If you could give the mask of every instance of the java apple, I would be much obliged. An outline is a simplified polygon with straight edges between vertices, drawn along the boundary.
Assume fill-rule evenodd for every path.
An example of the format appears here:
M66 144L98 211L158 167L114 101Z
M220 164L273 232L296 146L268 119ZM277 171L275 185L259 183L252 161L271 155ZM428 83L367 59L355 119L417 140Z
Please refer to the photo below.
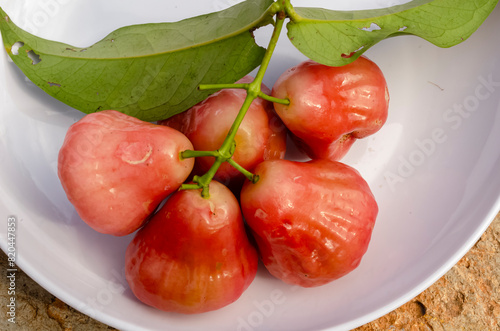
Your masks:
M69 128L58 156L58 175L63 188L69 200L73 205L81 218L96 231L117 236L127 235L137 230L162 201L185 181L193 167L193 159L180 160L180 152L187 149L192 149L192 145L183 134L171 128L145 122L113 110L107 110L87 115Z
M254 171L261 178L255 185L247 180L241 192L241 204L244 217L254 235L262 261L271 274L287 283L307 287L319 286L346 275L358 266L368 247L378 211L378 206L367 183L354 168L337 161L323 160L312 160L304 163L285 160L274 160L261 163Z
M213 181L209 184L210 198L203 198L200 190L179 191L173 194L159 211L135 236L126 251L126 278L135 296L144 303L162 310L190 314L206 312L224 307L239 298L255 277L258 263L258 257L255 249L248 240L238 202L229 189L217 181Z
M353 62L342 67L331 67L309 60L289 69L280 76L273 87L272 96L290 101L289 105L274 104L277 113L287 127L293 133L292 137L300 148L311 158L323 158L333 160L340 160L348 151L356 140L364 138L377 132L387 120L389 101L389 95L386 81L382 72L376 64L367 58L362 56Z

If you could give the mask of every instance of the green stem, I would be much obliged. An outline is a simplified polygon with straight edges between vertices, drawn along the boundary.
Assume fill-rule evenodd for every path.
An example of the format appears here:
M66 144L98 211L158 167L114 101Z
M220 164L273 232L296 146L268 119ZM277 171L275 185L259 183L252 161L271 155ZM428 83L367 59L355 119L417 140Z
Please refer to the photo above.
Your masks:
M275 103L283 104L284 105L288 105L290 104L290 100L288 99L282 99L273 97L261 92L259 95L259 97L265 100Z
M303 18L299 15L296 12L290 1L291 0L284 0L283 9L287 16L288 17L289 17L291 21L296 22L303 20Z
M200 90L208 90L233 89L244 89L248 90L250 84L246 83L244 84L203 84L198 86L199 91ZM278 103L286 105L289 105L290 103L289 99L281 99L270 96L262 92L260 92L258 96L259 97L263 99L274 103Z
M201 188L199 184L183 184L179 190L194 190L199 189Z
M288 101L278 99L265 95L261 90L261 85L266 72L275 49L286 18L284 11L278 12L276 21L272 36L258 72L255 78L251 83L245 84L209 84L200 86L200 89L240 88L247 89L247 94L242 106L227 135L219 150L212 152L207 152L185 151L181 153L181 158L204 156L215 156L215 161L207 173L200 177L196 175L193 180L194 184L186 184L181 186L180 190L191 189L202 189L201 195L206 198L210 197L208 188L211 181L219 168L223 162L228 162L234 167L244 174L248 179L255 183L259 177L254 175L239 165L231 159L234 153L235 147L235 136L250 106L255 99L259 97L276 100L282 103Z
M201 157L211 156L212 157L216 157L219 155L217 151L200 151L186 150L182 152L181 151L180 159L182 160L190 158Z
M258 179L259 181L259 176L254 174L243 167L237 163L232 159L229 159L227 162L232 166L243 174L247 179L253 183L257 183Z
M247 89L249 84L245 83L246 84L200 84L198 87L198 89L202 91L206 90L223 89Z
M259 91L260 89L260 85L262 82L277 44L281 31L283 27L286 16L284 12L278 12L275 27L270 42L265 54L261 65L254 81L250 85L258 86Z

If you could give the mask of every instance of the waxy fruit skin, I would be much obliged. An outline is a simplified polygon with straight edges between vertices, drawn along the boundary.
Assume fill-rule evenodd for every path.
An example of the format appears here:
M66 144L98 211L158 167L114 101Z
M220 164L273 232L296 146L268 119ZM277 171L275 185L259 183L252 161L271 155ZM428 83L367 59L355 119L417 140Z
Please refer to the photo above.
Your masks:
M262 261L271 274L287 283L307 287L319 286L346 275L358 266L367 249L378 211L378 206L368 185L356 170L340 162L327 160L313 160L305 163L286 160L277 160L262 162L254 171L261 179L255 184L246 181L241 193L241 204L244 217L254 235Z
M374 62L362 56L355 61L347 65L339 67L330 67L308 60L284 72L274 84L272 93L274 97L290 100L290 105L274 104L275 110L288 129L293 133L292 137L300 148L312 159L319 158L334 160L340 160L348 151L356 140L366 137L375 133L385 124L388 114L389 94L386 82L381 70Z
M58 176L69 200L75 208L82 220L98 232L119 236L127 235L137 230L164 199L181 185L189 175L193 167L194 160L180 160L179 153L187 149L192 149L192 145L182 133L170 128L145 122L113 110L107 110L87 115L69 128L58 156Z
M230 190L219 182L213 181L209 185L210 198L201 198L201 190L178 191L171 196L160 210L136 235L126 250L126 278L134 294L139 300L160 310L190 314L206 312L221 308L237 300L253 281L257 272L258 260L257 252L248 240L238 202Z
M224 89L213 94L203 101L184 112L158 123L175 128L185 134L193 144L194 148L199 151L207 151L218 150L223 143L246 97L246 91L242 89ZM274 111L272 103L257 97L252 104L246 114L235 136L236 149L232 159L250 172L256 165L265 160L284 158L286 149L286 138L287 130ZM241 187L245 178L240 172L226 162L221 165L214 178L237 192ZM202 175L208 171L214 162L214 157L197 157L195 165L195 175ZM249 83L253 80L249 75L235 83ZM271 91L266 86L262 85L262 91L270 95Z

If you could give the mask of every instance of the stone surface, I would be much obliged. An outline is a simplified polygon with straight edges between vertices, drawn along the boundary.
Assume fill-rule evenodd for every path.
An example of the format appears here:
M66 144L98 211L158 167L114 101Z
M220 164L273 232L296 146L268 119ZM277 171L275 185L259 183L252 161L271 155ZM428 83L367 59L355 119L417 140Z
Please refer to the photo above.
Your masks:
M16 305L15 312L15 324L8 321L9 317L8 313L10 310L8 306L12 297L9 293L10 283L8 277L2 277L0 283L0 305L1 307L0 330L5 331L9 330L44 331L62 330L67 331L110 330L114 329L104 325L78 312L50 294L21 271L15 272L15 301ZM0 267L4 274L8 272L7 256L1 251L1 260Z
M473 331L492 330L500 330L500 213L476 244L455 266L433 285L414 299L392 312L374 321L355 330L357 331L402 330L469 330Z
M355 330L358 331L369 331L392 330L402 331L433 330L469 330L473 331L492 330L500 330L500 213L482 237L464 258L445 275L432 286L414 299L392 312ZM16 325L8 321L9 288L10 284L8 277L0 277L0 303L1 309L0 330L25 330L50 331L55 330L74 331L115 330L78 312L47 292L19 270L16 274ZM0 268L6 273L8 267L6 255L1 251Z

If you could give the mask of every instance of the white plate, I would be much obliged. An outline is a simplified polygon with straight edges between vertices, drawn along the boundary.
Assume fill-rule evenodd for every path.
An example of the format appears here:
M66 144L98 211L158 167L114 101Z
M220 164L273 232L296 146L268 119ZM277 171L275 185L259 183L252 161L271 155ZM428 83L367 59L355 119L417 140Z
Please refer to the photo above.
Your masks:
M341 330L357 327L389 312L412 298L429 286L454 265L472 246L488 226L500 208L500 64L498 36L500 29L500 8L497 8L484 25L466 42L450 49L440 49L416 37L400 37L384 41L368 51L367 55L379 65L385 73L392 97L388 122L379 133L357 144L344 161L360 170L370 184L379 203L380 213L369 249L359 268L347 276L324 287L309 289L290 287L272 278L262 269L250 287L237 302L221 310L195 316L186 316L161 312L139 303L128 288L124 276L124 251L131 237L114 238L91 231L79 218L67 200L56 175L56 157L68 126L80 118L82 114L51 98L26 80L4 51L0 51L0 224L1 248L7 249L7 217L12 214L18 219L17 238L18 265L36 281L56 296L87 315L122 330ZM40 0L1 0L0 4L16 23L38 35L79 46L88 46L116 28L128 24L174 20L224 8L239 1L229 0L206 1ZM283 35L265 81L270 87L282 71L304 59ZM351 9L364 8L374 1L358 1L349 3ZM392 5L394 1L377 1L376 7ZM258 31L259 40L265 40L266 30Z

